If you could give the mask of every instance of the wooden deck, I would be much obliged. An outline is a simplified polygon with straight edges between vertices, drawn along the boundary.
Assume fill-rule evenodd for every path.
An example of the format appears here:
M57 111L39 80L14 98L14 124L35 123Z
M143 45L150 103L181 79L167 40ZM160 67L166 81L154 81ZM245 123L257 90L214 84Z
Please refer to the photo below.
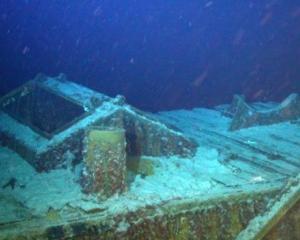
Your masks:
M300 121L282 123L269 126L254 127L233 132L228 131L230 119L223 116L218 111L205 109L195 109L191 111L187 110L171 111L159 113L156 117L181 130L186 135L195 139L201 147L216 149L219 154L219 161L222 166L231 170L233 174L215 174L210 178L216 185L223 186L224 191L219 194L212 193L205 196L171 200L167 202L161 202L133 211L128 210L122 214L113 215L104 209L93 209L89 212L74 208L64 212L52 212L45 217L24 219L0 224L0 239L34 239L58 239L62 238L75 239L94 239L98 236L108 239L138 239L154 236L150 239L158 239L163 236L167 239L186 239L182 236L191 237L187 239L197 239L201 236L210 236L206 239L215 239L225 233L227 239L232 239L244 228L254 216L265 211L269 200L277 194L289 178L297 175L300 171ZM212 221L212 225L199 221L202 217ZM225 225L225 229L220 224Z
M223 116L217 111L202 109L196 109L192 111L183 110L170 112L165 112L161 114L161 119L180 128L191 137L196 138L201 146L205 146L217 149L223 157L223 164L230 166L238 172L243 173L239 176L242 178L254 174L267 180L274 181L280 179L297 175L300 171L300 120L293 123L288 122L266 126L259 126L232 132L228 131L230 119Z

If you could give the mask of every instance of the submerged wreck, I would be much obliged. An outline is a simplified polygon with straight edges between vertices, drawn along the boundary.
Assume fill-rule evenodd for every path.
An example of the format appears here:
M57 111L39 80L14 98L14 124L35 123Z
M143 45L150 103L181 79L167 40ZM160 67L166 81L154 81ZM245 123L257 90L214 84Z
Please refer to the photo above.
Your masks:
M0 102L0 138L1 142L0 161L0 199L1 203L0 218L0 239L283 239L300 239L300 176L300 97L294 93L282 103L261 103L247 104L242 97L236 96L232 104L220 106L215 109L200 109L171 111L152 114L143 112L127 104L123 96L112 98L69 81L62 73L57 78L40 75L2 98Z

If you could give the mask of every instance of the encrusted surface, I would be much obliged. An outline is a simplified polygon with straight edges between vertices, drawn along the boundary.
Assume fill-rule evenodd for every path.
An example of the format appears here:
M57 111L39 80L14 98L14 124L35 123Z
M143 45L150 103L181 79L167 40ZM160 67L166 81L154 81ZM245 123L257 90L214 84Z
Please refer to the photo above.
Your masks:
M100 195L100 197L109 197L116 193L120 193L126 189L126 143L124 130L120 129L102 129L91 127L86 132L85 141L84 158L83 162L84 166L82 181L81 180L85 193L95 193Z
M283 101L275 107L270 107L264 110L260 110L246 103L243 97L235 95L233 101L231 105L226 112L226 114L231 115L233 119L230 125L229 130L233 131L240 129L245 128L262 125L270 125L276 123L295 120L300 118L300 94L291 94Z
M119 125L114 121L110 122L110 120L120 115L118 120L126 130L126 140L128 144L128 154L142 155L143 154L155 156L160 155L172 155L177 154L183 156L195 154L197 146L192 140L188 139L180 133L169 128L157 120L151 119L145 114L125 104L124 99L119 96L113 99L71 82L67 81L64 75L60 75L54 78L38 75L34 80L14 91L3 98L1 102L6 103L6 107L12 105L11 101L7 103L7 99L14 99L11 95L22 92L34 83L52 96L44 103L55 108L56 103L56 99L64 99L73 106L78 106L85 111L76 118L73 111L66 110L65 112L58 111L62 116L55 117L55 125L49 117L52 109L34 114L28 111L33 108L25 108L28 110L21 114L25 124L31 116L35 116L30 122L30 127L15 120L14 117L0 111L0 131L2 144L9 147L18 153L23 157L39 171L47 171L59 167L64 164L66 160L65 155L69 150L73 156L75 165L83 159L82 153L84 136L83 131L90 126L101 126L105 125L109 127ZM32 121L41 120L44 113L48 117L43 119L44 122L39 122L33 123ZM43 127L38 128L37 126L52 126L49 132ZM35 101L33 104L43 104ZM65 119L60 124L59 119ZM30 93L26 93L23 97L26 97ZM18 111L17 107L13 112ZM9 113L12 111L5 111Z
M300 201L298 201L296 205L288 211L285 215L279 222L279 223L274 226L271 230L264 238L264 240L279 240L277 239L291 240L300 239Z
M148 118L140 112L135 112L131 107L125 107L120 109L113 114L105 118L98 123L100 126L113 127L117 127L125 129L128 156L139 156L143 155L152 156L165 156L178 155L184 157L192 157L195 153L197 147L197 143L191 139L189 139L180 132L174 130L161 123L155 119Z
M231 239L257 214L264 211L268 202L280 189L289 177L299 173L300 165L299 131L300 127L298 122L287 122L269 126L254 127L232 132L228 131L231 119L223 116L219 111L204 109L182 110L159 113L152 117L129 106L119 97L113 104L109 101L99 102L95 101L86 108L93 109L95 118L89 120L99 127L126 127L125 132L126 141L131 140L127 146L127 153L133 154L127 158L127 166L133 171L128 190L120 194L116 194L103 201L91 194L83 194L78 183L81 164L73 164L76 157L73 151L82 151L81 141L72 146L73 140L83 138L85 131L78 131L81 136L71 136L69 145L56 156L63 154L64 161L59 157L52 162L61 161L60 168L38 174L24 159L5 148L0 148L0 193L4 200L0 209L0 230L2 239L60 239L64 237L68 239L147 239L200 239L217 239L221 236ZM50 143L56 144L65 136L72 135L74 128L70 128L68 132L61 133ZM81 120L76 127L90 125ZM65 92L69 82L63 82ZM189 136L195 140L196 144L188 140ZM142 156L149 152L153 156ZM173 130L172 125L181 130ZM46 162L50 163L51 154ZM55 89L61 88L59 83ZM194 155L196 145L199 146ZM151 143L146 146L147 140Z
M65 216L48 223L42 220L25 222L18 224L21 231L17 233L13 230L13 225L10 230L6 229L6 234L1 239L60 239L64 238L71 239L157 239L221 239L234 239L238 232L248 224L249 220L259 213L264 211L269 200L278 191L274 189L264 193L234 195L230 196L226 195L222 197L205 201L200 201L196 199L176 200L162 204L150 206L134 211L125 212L119 215L106 215L99 213L92 213L79 217L74 221Z

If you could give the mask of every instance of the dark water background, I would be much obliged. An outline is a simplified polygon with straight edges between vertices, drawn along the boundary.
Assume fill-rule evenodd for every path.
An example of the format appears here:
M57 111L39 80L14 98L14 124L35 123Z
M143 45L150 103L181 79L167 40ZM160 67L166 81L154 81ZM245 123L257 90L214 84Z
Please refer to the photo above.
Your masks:
M200 106L210 106L230 101L234 93L244 93L248 100L280 100L292 92L300 92L300 1L278 0L244 1L228 0L219 1L191 0L49 0L1 0L0 5L0 94L2 95L35 76L39 71L53 76L63 71L72 80L112 96L119 94L125 95L129 103L145 110L158 111L156 110Z

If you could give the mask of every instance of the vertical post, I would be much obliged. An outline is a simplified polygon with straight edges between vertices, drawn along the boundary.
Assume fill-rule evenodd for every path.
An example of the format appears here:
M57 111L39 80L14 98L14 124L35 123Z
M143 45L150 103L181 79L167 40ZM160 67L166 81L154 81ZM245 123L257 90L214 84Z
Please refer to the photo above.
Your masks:
M125 131L122 129L102 129L98 127L90 127L86 132L84 147L84 160L83 181L82 183L84 191L88 193L96 193L101 198L106 198L116 193L120 193L126 189L126 148Z

